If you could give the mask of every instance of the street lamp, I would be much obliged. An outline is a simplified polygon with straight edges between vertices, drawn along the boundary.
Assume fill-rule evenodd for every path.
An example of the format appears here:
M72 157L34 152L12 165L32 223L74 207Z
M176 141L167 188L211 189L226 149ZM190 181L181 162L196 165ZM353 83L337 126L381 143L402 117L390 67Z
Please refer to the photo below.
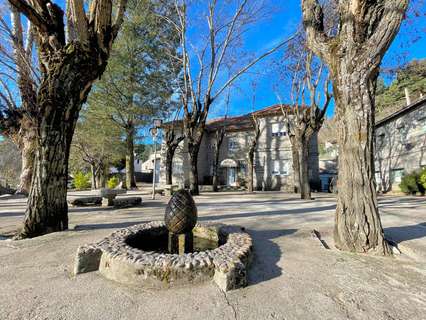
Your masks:
M153 174L152 194L152 199L155 200L155 192L156 172L156 160L157 156L156 139L158 135L159 131L160 128L162 124L162 120L160 119L154 119L153 122L153 128L150 129L150 132L153 138L154 144L154 155Z

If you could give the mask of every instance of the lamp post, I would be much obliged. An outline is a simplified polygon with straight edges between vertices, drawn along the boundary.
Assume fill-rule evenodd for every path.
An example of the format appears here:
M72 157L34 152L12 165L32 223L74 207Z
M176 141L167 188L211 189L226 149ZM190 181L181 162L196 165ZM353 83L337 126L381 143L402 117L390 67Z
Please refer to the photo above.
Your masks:
M152 194L152 199L155 200L155 193L156 173L156 160L157 156L156 139L158 135L159 129L160 128L162 124L162 120L160 119L154 119L153 124L154 124L153 128L150 129L150 132L153 138L154 144L154 156L153 171L153 175Z

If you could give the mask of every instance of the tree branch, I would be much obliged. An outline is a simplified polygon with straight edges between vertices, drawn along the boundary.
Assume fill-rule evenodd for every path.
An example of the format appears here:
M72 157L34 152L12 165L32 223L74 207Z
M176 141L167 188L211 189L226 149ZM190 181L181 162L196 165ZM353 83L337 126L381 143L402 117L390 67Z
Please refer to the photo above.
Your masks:
M306 31L307 37L307 41L309 45L316 55L320 57L326 61L330 61L330 56L329 39L324 30L324 16L322 8L318 1L319 0L302 0L302 5L303 23Z
M264 58L270 55L275 52L286 44L290 41L296 36L294 35L279 44L275 47L256 58L232 76L217 92L214 96L213 95L212 101L216 99L222 92L238 78L258 62Z
M126 8L127 4L127 0L120 0L119 3L117 13L114 21L113 28L113 39L115 39L122 24L124 19L124 15Z
M17 10L25 15L40 31L44 33L48 31L48 24L46 20L36 11L34 7L26 3L26 1L22 0L8 0L10 4L14 6Z

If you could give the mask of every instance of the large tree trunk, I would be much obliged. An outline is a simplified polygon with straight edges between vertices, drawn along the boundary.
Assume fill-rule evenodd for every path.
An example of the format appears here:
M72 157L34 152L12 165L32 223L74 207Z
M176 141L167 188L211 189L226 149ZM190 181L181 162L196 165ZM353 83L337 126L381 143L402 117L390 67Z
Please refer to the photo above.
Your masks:
M214 173L212 178L213 192L218 192L219 190L219 178L218 173ZM212 169L217 171L217 167L216 169Z
M302 140L302 141L297 142L298 157L299 171L299 177L300 189L301 199L310 200L311 198L311 193L309 179L309 144Z
M68 159L71 140L75 123L64 123L55 117L51 117L42 122L36 152L32 182L28 200L23 229L18 237L32 237L56 231L62 231L68 229L67 183L68 171Z
M166 153L166 158L165 162L166 166L166 184L171 185L172 185L173 165L174 149L170 146L168 146Z
M365 252L374 251L381 254L390 254L390 248L385 239L378 209L375 178L373 141L374 143L374 85L368 72L362 70L351 75L342 74L334 84L334 94L339 125L338 137L339 147L338 199L335 220L334 238L336 247L345 250L356 252ZM350 63L346 65L342 64L342 69L346 69Z
M397 34L408 7L409 0L365 1L356 0L338 1L337 12L339 19L335 37L329 37L324 28L324 14L318 0L302 0L302 9L307 38L308 47L316 53L328 65L332 79L338 125L339 159L338 192L338 201L336 211L334 237L336 246L341 249L356 252L374 252L386 255L391 254L389 246L385 240L378 210L375 180L373 139L374 133L374 115L375 109L374 100L376 79L382 59Z
M51 232L68 229L67 185L69 152L72 138L82 104L86 101L93 82L101 76L105 69L113 41L117 35L122 22L127 0L120 0L113 20L112 17L112 1L94 2L87 15L80 3L72 3L73 10L72 16L65 19L61 7L51 1L35 1L37 3L14 0L8 1L28 18L35 26L41 81L38 89L35 110L37 115L34 119L37 130L37 141L33 174L23 228L17 238L32 237ZM68 35L70 41L66 41L64 21L67 21Z
M32 129L31 132L26 133L22 138L21 147L21 158L22 166L20 178L20 182L17 189L16 194L23 194L28 195L30 190L33 170L34 164L35 153L36 143L36 136Z
M199 189L198 168L198 159L199 145L193 145L189 144L188 143L191 168L190 175L190 191L192 195L199 195Z
M91 174L91 189L93 190L97 189L97 171L94 164L92 163L90 164Z
M249 192L253 192L254 190L254 150L250 150L249 152L248 161L248 168L249 172L248 183L248 190Z
M134 138L135 130L134 126L132 126L126 130L126 185L128 189L136 188L136 184L134 166Z
M213 190L214 192L218 192L219 190L218 186L219 184L219 171L218 173L219 167L219 162L220 150L220 146L216 145L215 155L213 166L213 179L212 177Z
M109 162L107 161L103 162L102 161L102 165L101 176L100 182L98 185L99 187L104 188L107 186L108 179L109 173Z
M37 100L40 116L37 125L37 140L32 181L25 216L23 228L17 238L33 237L52 232L66 230L68 226L67 186L69 153L72 139L81 106L85 102L92 83L98 74L104 70L105 65L98 66L96 55L92 56L76 42L68 46L64 51L58 52L47 73L43 78L38 94Z
M299 154L295 146L292 143L292 165L293 169L294 189L294 193L299 193L300 191L300 169L299 158Z

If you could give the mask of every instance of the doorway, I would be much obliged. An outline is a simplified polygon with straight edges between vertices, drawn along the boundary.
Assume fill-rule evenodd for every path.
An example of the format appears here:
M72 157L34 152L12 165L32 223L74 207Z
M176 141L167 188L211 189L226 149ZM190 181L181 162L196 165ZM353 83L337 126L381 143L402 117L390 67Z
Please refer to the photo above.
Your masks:
M230 186L235 186L236 184L236 168L227 168L228 174L228 179L227 184Z

